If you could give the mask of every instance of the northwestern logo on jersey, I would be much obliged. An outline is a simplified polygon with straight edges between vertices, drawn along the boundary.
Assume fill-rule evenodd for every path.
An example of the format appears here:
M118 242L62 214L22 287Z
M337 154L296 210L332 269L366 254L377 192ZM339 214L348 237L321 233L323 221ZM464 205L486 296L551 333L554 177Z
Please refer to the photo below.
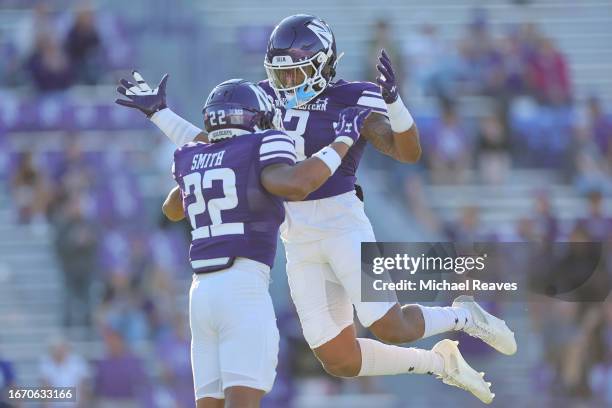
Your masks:
M312 103L307 104L294 108L299 110L318 111L325 111L327 110L328 100L329 98L325 97L327 98L319 98L317 99Z
M325 25L313 19L307 26L320 40L324 46L324 48L328 48L331 44L333 39L333 35L329 28Z

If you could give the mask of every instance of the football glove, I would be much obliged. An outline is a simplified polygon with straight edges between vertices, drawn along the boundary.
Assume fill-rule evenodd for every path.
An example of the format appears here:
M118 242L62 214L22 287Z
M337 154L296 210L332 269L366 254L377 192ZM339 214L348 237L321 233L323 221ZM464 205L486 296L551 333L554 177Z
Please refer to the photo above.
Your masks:
M117 87L117 92L128 98L128 100L122 99L116 99L115 102L120 105L140 110L149 118L155 113L167 107L166 100L166 94L165 89L169 74L165 74L156 88L152 89L144 80L139 72L133 70L132 74L136 84L134 84L124 79L120 79L120 86Z
M339 115L339 120L335 128L336 139L333 142L341 142L346 144L350 147L357 141L366 118L371 111L371 109L367 109L355 107L349 107L342 110Z
M378 59L379 61L376 67L379 73L376 79L376 81L381 88L381 91L383 99L387 105L391 104L397 100L398 96L398 92L396 78L390 59L384 49L383 49Z

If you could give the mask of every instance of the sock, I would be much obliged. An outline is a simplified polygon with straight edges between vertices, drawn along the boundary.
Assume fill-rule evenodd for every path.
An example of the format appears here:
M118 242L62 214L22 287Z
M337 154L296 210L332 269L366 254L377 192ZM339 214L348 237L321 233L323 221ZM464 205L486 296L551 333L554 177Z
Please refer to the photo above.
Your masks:
M467 326L469 327L472 323L471 315L467 310L457 307L427 307L418 305L422 312L425 325L425 328L423 338L450 331L460 330Z
M374 376L404 374L412 373L419 374L442 374L444 367L444 362L442 357L434 351L414 348L408 348L390 345L375 340L364 338L357 338L361 350L362 362L360 371L358 376Z

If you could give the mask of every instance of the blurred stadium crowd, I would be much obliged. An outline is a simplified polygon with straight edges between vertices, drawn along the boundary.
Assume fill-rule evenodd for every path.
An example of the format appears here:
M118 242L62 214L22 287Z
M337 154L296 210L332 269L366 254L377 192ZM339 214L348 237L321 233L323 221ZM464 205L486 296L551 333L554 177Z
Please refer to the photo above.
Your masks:
M14 218L33 235L51 237L63 284L61 323L63 335L53 339L37 366L36 379L48 385L83 384L82 407L92 398L103 406L192 407L189 338L185 300L190 274L187 259L187 225L169 225L158 210L168 187L171 146L140 116L113 105L112 85L124 70L141 63L128 32L133 22L117 13L82 5L73 9L53 8L52 2L8 2L3 13L18 8L20 20L0 36L0 181L5 184ZM466 11L464 34L451 43L442 37L434 18L425 20L414 32L400 36L386 20L371 21L371 40L356 51L365 59L361 79L374 79L372 57L381 47L386 49L403 74L403 97L409 107L411 99L424 103L411 108L421 131L424 154L422 163L416 166L399 165L370 150L363 162L364 172L381 178L393 205L427 238L458 241L604 241L609 252L612 239L612 219L609 205L612 175L612 114L595 91L577 98L566 53L535 23L522 21L501 34L490 28L487 10ZM542 347L534 345L538 356L529 373L535 387L547 394L612 404L612 307L540 301L533 308L531 326ZM483 227L481 207L467 204L450 216L431 205L429 191L437 186L485 186L494 188L511 184L516 169L528 169L568 188L586 203L586 211L559 219L548 185L538 185L527 196L517 197L534 209L498 228ZM268 401L269 406L287 406L298 392L300 377L320 376L324 393L342 393L343 382L324 377L304 344L290 304L276 309L283 339L276 386ZM23 383L10 354L4 354L0 329L0 387ZM381 387L365 380L359 383L359 393ZM83 345L100 343L104 346L88 350ZM69 339L82 346L70 348Z

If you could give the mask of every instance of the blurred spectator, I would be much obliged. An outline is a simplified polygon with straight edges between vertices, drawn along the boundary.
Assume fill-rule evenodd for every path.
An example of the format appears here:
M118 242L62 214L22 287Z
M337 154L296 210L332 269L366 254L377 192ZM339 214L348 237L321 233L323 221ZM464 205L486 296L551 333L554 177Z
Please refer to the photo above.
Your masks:
M586 397L590 397L591 391L588 384L588 374L592 369L594 361L600 360L601 356L599 355L601 352L599 339L595 332L598 324L601 318L601 307L590 307L584 312L579 312L577 318L572 322L575 326L573 329L574 333L570 335L563 347L561 354L557 356L559 365L558 378L557 377L560 394L564 395Z
M20 84L18 83L24 79L22 77L21 62L18 57L16 48L13 43L2 41L6 40L0 36L0 84L4 86L14 86Z
M549 194L545 192L537 192L535 199L535 215L532 221L533 223L533 233L536 240L540 242L552 242L557 240L559 233L559 227L557 219L553 212Z
M515 241L520 242L532 242L537 240L537 236L535 232L534 223L533 219L526 217L520 217L516 223L515 228L515 234L510 241L511 242Z
M608 406L612 405L612 302L608 301L602 305L603 312L599 329L600 337L604 354L603 358L597 362L593 370L589 376L589 382L594 393L602 403Z
M449 240L453 242L479 242L482 238L482 231L480 228L480 208L473 206L466 206L461 211L459 221L456 223L447 225L446 230L446 234Z
M540 39L536 52L528 58L529 80L532 91L540 103L548 105L565 105L571 101L571 88L568 65L565 57L556 47L552 39L544 37Z
M194 388L190 360L190 343L191 339L189 329L182 314L177 314L170 323L173 326L171 331L157 340L156 349L161 367L161 374L163 385L174 406L187 408L193 406L193 392Z
M573 171L573 181L578 191L584 193L594 189L602 188L606 189L610 187L610 169L595 138L595 134L587 126L579 126L574 129L574 138L571 148L571 152Z
M57 222L55 244L64 276L64 281L66 293L65 298L64 325L68 326L77 325L89 325L91 316L90 290L95 271L97 261L96 257L98 242L98 236L96 226L84 217L79 196L69 196L63 207L62 214Z
M604 112L600 98L594 96L590 96L587 102L586 116L584 125L603 155L606 157L609 166L612 166L612 117Z
M39 222L44 221L50 197L49 192L49 186L41 173L36 167L33 160L33 156L31 152L26 152L21 154L19 161L11 182L12 193L18 210L20 222L27 223L32 221Z
M151 407L152 405L147 372L140 358L135 355L128 347L119 333L107 327L103 333L103 338L106 349L106 355L94 365L94 381L93 392L98 408L126 408Z
M505 85L503 59L499 48L489 29L487 14L485 10L478 9L473 12L472 20L468 25L466 34L459 42L459 50L461 65L459 76L462 92L470 94L480 94L497 95Z
M89 7L81 7L76 13L73 26L69 30L65 42L65 48L76 75L76 81L87 84L94 84L98 82L102 73L103 65L101 40L95 22L94 11Z
M539 316L532 316L537 319L534 322L536 331L538 334L544 354L540 369L550 371L550 375L548 387L548 392L559 392L563 390L563 385L561 375L564 360L563 356L567 353L572 340L576 334L576 322L578 318L578 304L569 302L560 302L552 300L546 300L542 299L542 304L537 306L542 307L542 314Z
M16 386L16 379L15 372L13 366L9 361L5 360L0 356L0 408L11 408L7 401L6 393L8 388Z
M110 327L131 347L138 347L140 342L147 339L149 334L149 329L145 312L144 293L131 289L129 277L124 273L119 273L110 277L103 301L97 312L98 325L103 328Z
M77 391L76 395L78 399L76 404L68 403L50 403L45 406L49 408L74 407L88 407L89 383L90 372L87 361L79 355L73 352L69 343L64 338L56 338L51 341L48 354L42 357L39 369L42 387L76 387Z
M27 63L27 68L32 78L34 85L37 90L42 92L51 91L59 91L64 90L74 83L75 79L75 75L74 68L58 41L53 35L41 35L37 36L35 48Z
M14 44L17 56L20 60L24 60L30 56L33 52L38 38L48 36L53 36L57 34L57 28L54 22L51 8L49 3L45 1L37 1L31 13L26 13L21 20L17 23L16 28L13 34L12 43Z
M408 36L403 49L404 59L404 63L407 81L410 87L407 91L407 95L413 97L430 94L446 96L450 96L451 91L449 90L452 73L452 64L442 62L451 58L450 51L447 49L438 32L438 27L431 23L426 22L420 25L417 32ZM429 21L426 15L421 21Z
M459 119L453 103L447 103L443 105L443 111L441 120L434 130L431 144L432 144L429 157L429 166L431 169L431 177L433 182L438 183L444 183L463 182L466 178L470 163L470 142L463 128Z
M596 190L589 193L587 197L588 211L587 216L577 221L578 226L582 227L588 235L588 239L592 241L604 241L608 239L612 236L612 219L604 214L603 205L603 196L601 191Z
M527 69L525 61L526 56L524 51L519 32L511 31L507 37L501 39L499 47L503 57L504 84L503 95L499 96L513 96L527 94Z
M421 225L426 228L429 232L439 232L441 225L441 223L438 217L429 205L424 188L424 182L421 176L416 174L405 178L404 187L404 194L408 208Z
M62 160L54 175L55 181L64 185L66 192L72 192L76 193L84 189L93 182L93 176L92 164L88 162L83 151L79 138L80 134L75 134L65 138L65 140Z
M387 52L393 64L394 70L398 79L400 86L403 84L404 73L401 59L398 51L391 36L391 28L388 22L384 19L380 19L375 22L374 32L367 48L365 66L365 79L374 83L378 73L376 66L378 57L383 49Z
M509 151L509 143L503 126L499 118L495 115L491 115L481 119L478 135L478 146L477 144L478 163L481 177L486 183L498 184L503 182L510 171L511 167L511 161Z

